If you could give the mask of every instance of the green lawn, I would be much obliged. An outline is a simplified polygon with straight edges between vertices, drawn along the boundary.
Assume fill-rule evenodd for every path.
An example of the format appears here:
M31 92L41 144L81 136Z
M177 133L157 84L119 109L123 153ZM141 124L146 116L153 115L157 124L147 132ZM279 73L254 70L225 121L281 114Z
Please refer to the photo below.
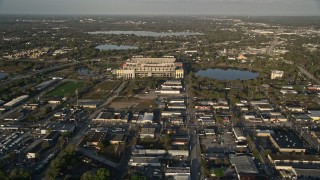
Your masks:
M47 94L49 96L67 97L73 96L76 90L77 89L81 89L85 84L86 83L79 81L81 82L67 82L63 84L57 88Z

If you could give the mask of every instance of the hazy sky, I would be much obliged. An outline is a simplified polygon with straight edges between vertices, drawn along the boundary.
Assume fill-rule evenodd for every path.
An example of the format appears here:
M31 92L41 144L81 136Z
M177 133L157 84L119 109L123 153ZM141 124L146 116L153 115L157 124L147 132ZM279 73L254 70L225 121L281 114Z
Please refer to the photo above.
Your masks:
M109 14L123 15L134 14L144 14L167 15L200 15L204 14L211 15L320 15L320 0L0 0L0 14Z

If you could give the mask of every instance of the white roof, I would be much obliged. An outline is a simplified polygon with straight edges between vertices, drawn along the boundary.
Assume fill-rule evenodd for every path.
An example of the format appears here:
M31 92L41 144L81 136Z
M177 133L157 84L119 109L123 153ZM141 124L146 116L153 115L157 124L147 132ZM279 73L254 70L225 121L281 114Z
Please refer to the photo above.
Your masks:
M9 102L8 101L5 105L4 103L4 106L10 106L8 107L13 106L18 103L28 98L30 96L26 95L23 95L14 99Z
M154 116L153 113L147 113L147 111L144 115L143 119L141 120L146 121L152 121Z

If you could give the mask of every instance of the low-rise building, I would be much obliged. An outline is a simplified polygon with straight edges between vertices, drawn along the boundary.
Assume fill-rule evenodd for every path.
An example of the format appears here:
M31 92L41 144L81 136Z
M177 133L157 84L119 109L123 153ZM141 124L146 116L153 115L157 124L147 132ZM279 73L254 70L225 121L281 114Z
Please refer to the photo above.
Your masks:
M47 143L52 144L56 141L57 141L58 137L60 136L60 132L56 131L53 131L49 133L43 140L49 142Z
M141 137L139 138L154 138L155 136L155 132L156 128L141 128L141 131L139 136Z
M129 165L132 166L147 166L160 167L161 165L161 157L155 156L157 157L147 156L148 157L140 156L133 156L129 161Z
M284 74L284 71L272 70L271 73L271 79L282 78Z
M143 113L140 113L136 122L137 123L144 124L149 123L153 123L154 119L154 114L151 112L147 112Z
M233 129L232 127L232 130L235 136L237 141L246 141L247 139L242 129L238 127L234 127Z
M296 152L300 153L300 152L304 153L306 150L306 148L304 146L302 141L298 135L292 131L278 130L277 130L273 132L275 133L270 135L270 139L274 146L281 152L288 153L292 152Z
M308 115L311 119L312 118L313 121L319 121L320 119L320 110L310 110L308 111Z
M94 109L98 107L101 103L101 101L100 100L92 99L80 99L76 102L75 106L85 108Z
M93 120L95 122L114 123L118 123L120 122L124 123L128 122L128 117L129 117L127 113L123 111L120 112L111 110L107 110L98 114Z
M113 135L109 135L108 137L110 144L121 144L125 143L126 139L126 135L124 134L111 134Z
M106 137L106 133L104 132L98 132L90 131L85 137L82 142L83 142L84 147L93 147L98 148L97 144L104 141Z
M245 177L249 175L256 176L260 175L259 174L259 172L253 160L253 157L247 156L237 156L230 158L231 165L234 166L238 177L238 179L242 180Z

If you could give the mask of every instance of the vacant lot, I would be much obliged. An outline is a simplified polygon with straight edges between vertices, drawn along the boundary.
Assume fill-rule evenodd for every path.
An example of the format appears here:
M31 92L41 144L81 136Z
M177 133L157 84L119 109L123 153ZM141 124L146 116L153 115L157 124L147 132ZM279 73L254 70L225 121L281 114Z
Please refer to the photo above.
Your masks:
M0 71L2 71L6 73L17 73L22 71L26 69L27 68L29 67L25 65L16 66L14 65L11 66L4 66L0 67Z
M120 81L105 81L98 84L91 89L90 92L85 95L84 94L84 98L93 99L101 99L105 98L110 91L113 90L120 85Z
M142 109L147 109L151 108L151 109L156 107L156 104L154 103L154 99L143 99L136 97L118 97L113 100L113 101L110 105L110 107L117 109L125 109L129 108Z
M76 89L81 89L85 84L85 83L81 81L77 82L71 81L73 82L68 82L64 83L60 86L55 89L47 94L48 96L65 97L69 97L75 93Z

